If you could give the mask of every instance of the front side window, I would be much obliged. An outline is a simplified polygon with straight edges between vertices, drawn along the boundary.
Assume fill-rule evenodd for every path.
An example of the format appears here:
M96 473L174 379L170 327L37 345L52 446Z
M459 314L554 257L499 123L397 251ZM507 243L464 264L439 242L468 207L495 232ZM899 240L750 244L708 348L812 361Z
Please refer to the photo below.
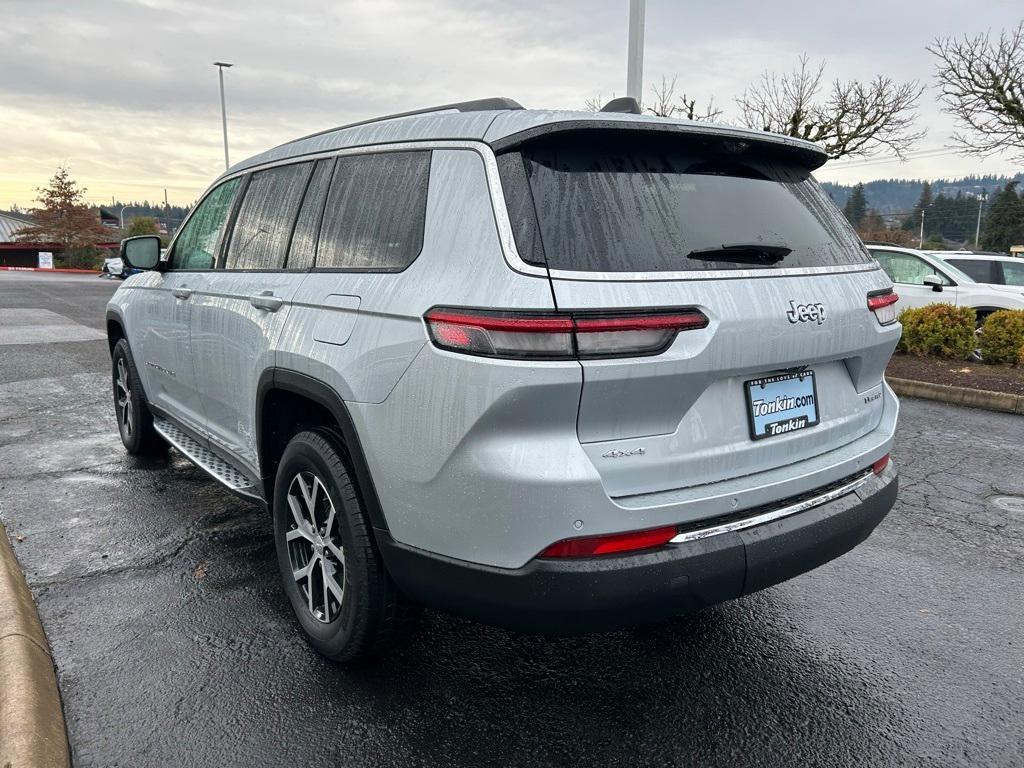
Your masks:
M170 258L170 269L181 270L212 269L215 264L218 248L231 207L240 182L240 178L234 178L223 183L213 190L202 200L177 237Z
M316 257L316 268L361 269L391 271L403 270L417 257L422 247L430 163L430 151L408 151L345 156L338 157L323 217Z
M286 252L312 166L310 162L273 168L253 174L244 194L228 245L225 265L226 269L242 269L263 270L283 268Z
M924 278L931 276L938 276L941 280L943 285L953 285L952 281L926 261L912 254L893 251L873 250L872 254L893 282L912 285L924 285Z
M616 131L551 137L535 141L498 157L503 190L518 249L524 260L561 270L596 272L678 272L741 269L812 268L871 263L858 237L806 169L757 147L750 151L704 137L654 136L650 132Z

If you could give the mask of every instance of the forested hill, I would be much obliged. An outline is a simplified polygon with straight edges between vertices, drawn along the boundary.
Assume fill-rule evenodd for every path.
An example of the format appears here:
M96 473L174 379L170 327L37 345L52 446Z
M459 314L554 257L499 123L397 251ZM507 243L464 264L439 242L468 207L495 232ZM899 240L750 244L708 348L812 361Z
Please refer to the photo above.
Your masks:
M889 179L864 182L864 189L868 207L884 214L911 211L921 196L923 180L917 179ZM1024 181L1024 171L1014 177L1002 176L972 176L956 179L939 179L931 182L931 189L933 197L941 194L948 197L954 197L959 193L973 197L986 190L990 198L1012 178ZM822 185L839 207L843 207L855 185L842 185L824 181Z

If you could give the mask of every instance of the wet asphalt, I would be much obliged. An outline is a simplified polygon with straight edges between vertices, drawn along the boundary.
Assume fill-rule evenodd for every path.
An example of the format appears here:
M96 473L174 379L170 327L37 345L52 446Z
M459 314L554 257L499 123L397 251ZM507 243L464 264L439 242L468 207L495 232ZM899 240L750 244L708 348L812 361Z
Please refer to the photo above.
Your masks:
M304 644L279 585L267 514L223 491L179 455L148 463L124 455L114 426L105 340L35 342L0 346L0 513L28 578L55 656L73 755L76 766L433 765L1024 766L1024 512L1002 510L994 502L999 496L1024 496L1024 417L904 400L895 456L901 475L900 502L871 538L851 553L793 581L737 601L662 625L587 637L553 639L518 635L435 613L425 612L416 634L393 657L373 665L338 668L317 655ZM104 303L117 284L90 277L0 273L0 308L38 308L102 331Z

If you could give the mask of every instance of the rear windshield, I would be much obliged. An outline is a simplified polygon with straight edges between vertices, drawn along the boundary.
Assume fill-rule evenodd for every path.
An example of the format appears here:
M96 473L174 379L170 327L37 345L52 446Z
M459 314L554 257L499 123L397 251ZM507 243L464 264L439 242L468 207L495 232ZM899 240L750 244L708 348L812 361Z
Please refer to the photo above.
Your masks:
M735 142L655 137L648 133L636 137L621 132L596 136L564 135L499 155L499 169L518 249L523 260L561 270L600 272L639 272L799 268L870 263L870 257L845 219L807 170L765 155L763 148Z

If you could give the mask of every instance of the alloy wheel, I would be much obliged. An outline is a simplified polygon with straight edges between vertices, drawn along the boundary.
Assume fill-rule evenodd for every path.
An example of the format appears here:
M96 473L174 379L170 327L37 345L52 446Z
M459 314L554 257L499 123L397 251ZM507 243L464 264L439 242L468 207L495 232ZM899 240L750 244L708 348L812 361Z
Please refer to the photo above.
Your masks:
M299 472L292 480L289 486L287 497L291 518L286 538L292 575L311 615L322 623L329 623L338 617L344 600L345 557L337 527L335 506L322 482L312 472Z
M119 413L118 413L120 424L126 436L131 436L134 429L134 416L129 379L125 364L125 360L122 356L117 362L116 395Z

